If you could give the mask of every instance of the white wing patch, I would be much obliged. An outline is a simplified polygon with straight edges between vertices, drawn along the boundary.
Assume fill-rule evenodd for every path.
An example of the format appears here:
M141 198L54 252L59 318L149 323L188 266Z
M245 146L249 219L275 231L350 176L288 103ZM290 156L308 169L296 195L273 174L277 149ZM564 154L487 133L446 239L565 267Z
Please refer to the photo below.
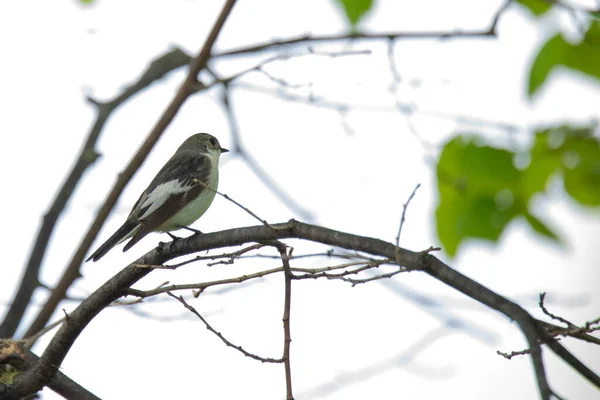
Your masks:
M172 180L167 182L166 182L159 185L152 190L140 206L140 209L148 208L143 215L139 216L138 219L144 219L162 206L169 198L172 195L189 191L194 186L188 185L183 185L177 180Z

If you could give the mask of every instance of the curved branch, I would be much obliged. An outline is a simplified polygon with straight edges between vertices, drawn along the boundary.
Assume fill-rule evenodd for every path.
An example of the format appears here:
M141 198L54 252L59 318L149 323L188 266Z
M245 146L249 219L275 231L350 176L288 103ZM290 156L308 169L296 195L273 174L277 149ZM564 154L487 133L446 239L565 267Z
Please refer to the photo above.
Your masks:
M23 342L11 340L4 340L0 339L0 355L0 364L5 363L11 366L18 371L24 371L32 367L40 358L24 346ZM56 375L49 381L48 386L51 390L60 395L66 399L89 400L101 400L96 396L63 373L58 371ZM12 388L8 385L4 387L0 385L0 398L4 399L6 394L10 395Z
M411 270L420 270L441 281L470 297L498 311L518 323L526 338L532 351L532 359L542 400L550 399L552 392L549 386L541 356L540 342L547 343L552 350L596 386L600 388L600 378L579 361L575 362L568 357L564 357L563 349L553 338L544 336L543 330L527 312L515 303L499 295L448 266L427 252L415 252L397 247L393 244L377 239L355 235L290 220L289 222L271 225L271 228L263 225L234 229L201 235L196 235L170 243L163 243L118 273L87 298L73 311L54 337L35 366L17 377L16 385L19 389L19 394L24 395L36 391L53 377L73 343L85 327L98 313L112 302L127 293L128 288L144 276L150 273L152 269L135 267L136 264L151 265L158 265L174 258L200 251L240 245L251 242L261 242L278 239L292 238L303 239L392 259Z

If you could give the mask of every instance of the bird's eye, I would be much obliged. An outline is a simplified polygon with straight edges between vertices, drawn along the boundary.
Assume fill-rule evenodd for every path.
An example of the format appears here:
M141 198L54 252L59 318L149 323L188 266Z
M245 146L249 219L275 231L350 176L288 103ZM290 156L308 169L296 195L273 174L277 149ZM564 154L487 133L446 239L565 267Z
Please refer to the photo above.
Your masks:
M210 140L209 140L212 145L215 146L216 146L217 142L216 144L216 139L214 138L210 138Z

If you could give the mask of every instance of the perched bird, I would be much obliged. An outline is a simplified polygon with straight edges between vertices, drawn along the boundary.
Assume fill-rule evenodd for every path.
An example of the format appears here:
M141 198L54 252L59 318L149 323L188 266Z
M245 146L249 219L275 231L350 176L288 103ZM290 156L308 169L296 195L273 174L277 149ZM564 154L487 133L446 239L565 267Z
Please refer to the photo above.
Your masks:
M218 184L218 165L220 154L230 151L221 147L217 139L208 133L200 133L191 136L184 142L158 173L134 205L127 219L121 227L85 261L97 261L116 245L130 238L129 242L124 246L123 251L127 251L150 232L167 232L187 227L201 217L210 206L215 196Z

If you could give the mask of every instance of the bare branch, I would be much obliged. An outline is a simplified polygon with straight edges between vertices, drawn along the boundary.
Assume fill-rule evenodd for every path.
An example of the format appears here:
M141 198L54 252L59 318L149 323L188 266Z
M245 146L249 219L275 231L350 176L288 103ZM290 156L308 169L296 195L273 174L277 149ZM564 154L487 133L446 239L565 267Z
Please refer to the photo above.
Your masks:
M140 268L159 269L165 269L174 270L182 266L190 264L198 261L207 260L217 260L226 258L228 260L212 263L208 263L207 266L212 266L218 264L233 264L234 260L241 257L245 253L262 248L267 245L260 243L262 244L255 244L241 249L234 252L224 253L219 255L197 256L193 258L176 264L170 265L144 265L138 264L133 266Z
M213 59L231 56L243 55L272 50L293 45L301 45L309 43L317 43L366 40L414 40L441 39L439 40L454 39L483 38L489 37L495 39L495 24L485 30L467 32L459 30L449 31L407 32L390 32L382 33L360 32L325 35L303 35L296 37L269 41L249 46L224 51L213 55Z
M415 187L411 194L407 200L403 205L403 209L399 226L398 233L396 237L396 246L399 246L399 243L402 230L405 219L407 209L416 192L421 185L420 183L415 186Z
M228 119L234 142L234 151L240 156L259 179L286 205L295 213L300 215L302 218L310 221L314 219L314 215L303 207L279 186L273 179L257 162L242 145L239 133L239 129L231 103L228 87L224 86L222 96L222 102Z
M500 312L512 320L516 321L526 338L531 349L531 358L535 371L541 399L548 400L552 394L547 378L541 354L540 342L544 343L596 387L600 387L600 377L577 359L542 329L535 319L517 304L499 295L448 266L429 253L414 252L377 239L355 235L290 220L288 223L272 224L275 230L270 229L263 225L235 229L192 236L169 243L164 243L137 260L134 264L161 264L174 258L200 251L240 245L245 243L271 241L278 239L293 238L302 239L395 260L399 258L400 264L411 270L419 270L489 307ZM152 271L130 266L123 269L82 302L76 309L69 313L69 320L64 322L51 341L37 364L29 370L19 375L19 379L14 393L23 395L34 392L49 381L78 336L88 323L105 307L126 293L127 288Z
M181 290L188 290L195 289L198 291L193 294L197 297L206 289L210 287L235 283L239 283L277 273L283 272L283 268L279 267L241 276L230 278L206 282L189 284L175 284L144 291L130 288L125 290L125 294L139 297L140 298L144 298L157 295L163 293Z
M557 320L565 324L570 328L576 327L574 324L561 317L555 315L549 312L546 308L544 304L546 293L544 292L539 294L539 306L543 312L545 314L551 318L555 320Z
M510 353L505 353L498 350L495 352L499 355L509 360L516 356L531 354L529 349L523 349L525 350L517 351L513 351Z
M214 329L201 315L195 308L190 305L184 300L182 296L174 296L171 292L167 292L168 295L174 298L184 305L185 309L186 308L200 319L205 325L207 329L213 333L224 343L229 347L236 349L247 357L260 361L264 363L282 363L283 359L265 358L249 352L245 350L240 346L234 344L228 340L219 332Z
M0 367L4 364L9 365L17 371L22 372L28 370L38 362L40 358L28 349L23 341L0 339ZM58 370L56 375L50 380L47 386L53 391L66 399L95 400L100 400L99 398ZM15 385L5 384L0 384L0 395L2 399L11 398L6 396L12 396ZM15 377L15 381L19 381L19 373Z
M289 262L293 252L293 248L286 248L280 247L279 250L283 264L285 281L284 302L284 309L282 321L283 321L284 341L283 355L282 357L285 369L286 385L286 400L294 400L292 388L291 363L290 355L291 337L290 319L291 311L291 289L293 276Z

